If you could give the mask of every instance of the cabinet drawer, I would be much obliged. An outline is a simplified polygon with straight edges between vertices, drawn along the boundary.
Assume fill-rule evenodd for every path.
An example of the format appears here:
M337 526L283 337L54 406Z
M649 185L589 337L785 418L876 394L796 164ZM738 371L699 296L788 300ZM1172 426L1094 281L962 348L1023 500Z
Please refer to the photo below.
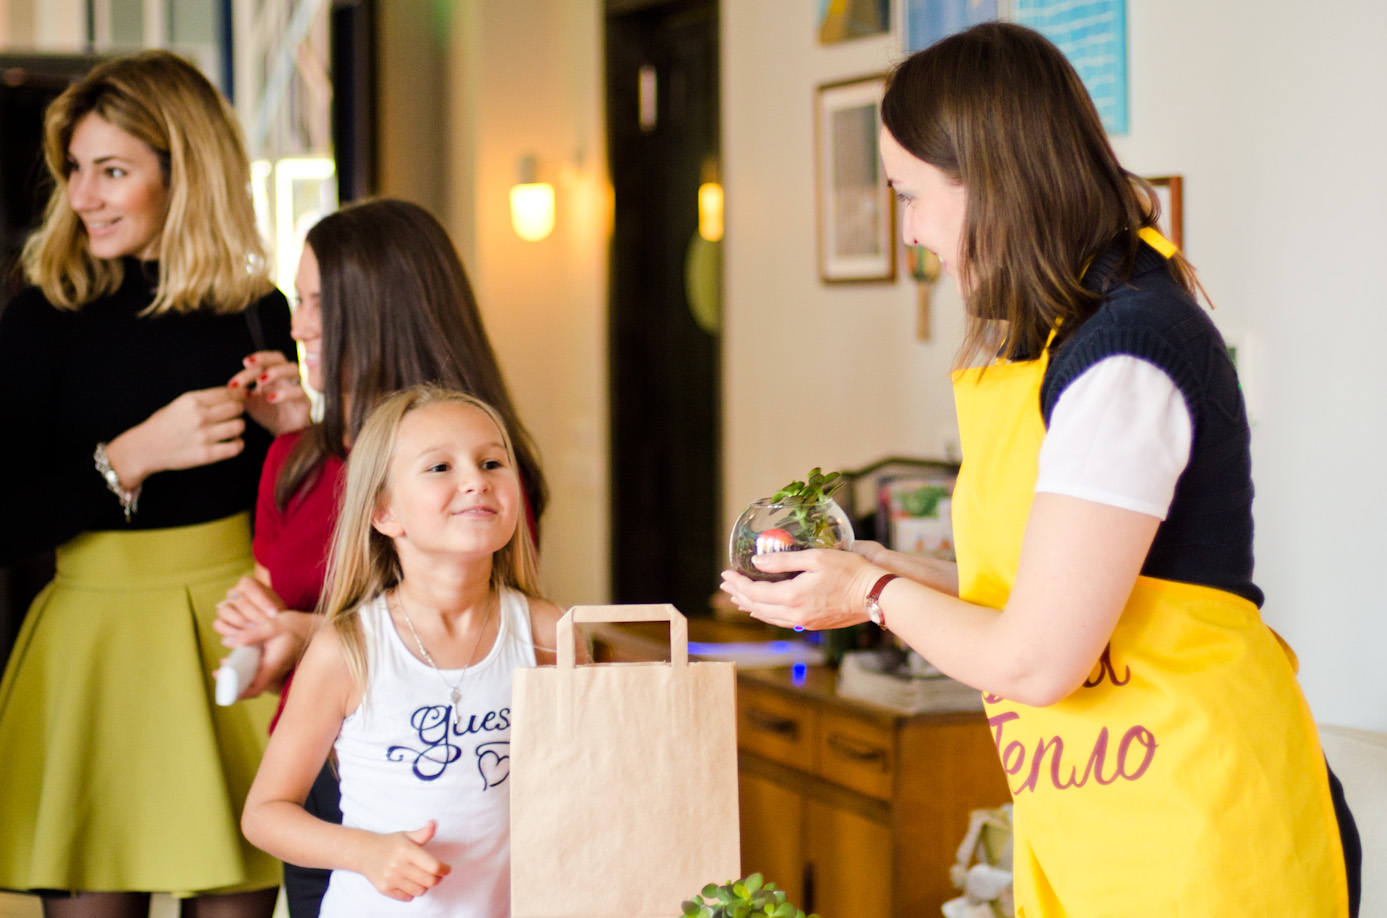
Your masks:
M883 800L891 800L895 765L895 756L892 732L886 727L852 718L839 712L825 711L820 724L817 773L826 780Z
M793 697L777 692L743 686L739 686L738 713L738 744L741 749L807 772L814 771L813 756L816 746L817 708L796 702Z

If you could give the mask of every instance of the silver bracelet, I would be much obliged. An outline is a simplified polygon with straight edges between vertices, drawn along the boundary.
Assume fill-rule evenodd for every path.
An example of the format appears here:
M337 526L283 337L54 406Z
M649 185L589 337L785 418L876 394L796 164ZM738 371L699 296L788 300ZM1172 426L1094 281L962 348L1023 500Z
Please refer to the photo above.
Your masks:
M93 454L96 469L103 479L107 487L119 500L127 523L131 521L132 516L136 511L141 489L138 485L134 490L124 488L118 474L114 471L107 454L107 443L98 443Z

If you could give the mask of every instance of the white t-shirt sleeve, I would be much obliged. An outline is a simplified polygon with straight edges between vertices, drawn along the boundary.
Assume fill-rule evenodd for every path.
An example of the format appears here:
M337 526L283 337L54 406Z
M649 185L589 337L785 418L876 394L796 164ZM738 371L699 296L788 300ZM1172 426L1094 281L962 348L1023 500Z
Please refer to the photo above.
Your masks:
M1049 427L1040 451L1036 491L1068 495L1165 519L1179 478L1188 463L1192 439L1192 422L1185 400L1171 378L1155 365L1131 355L1114 355L1096 363L1065 388L1052 412Z

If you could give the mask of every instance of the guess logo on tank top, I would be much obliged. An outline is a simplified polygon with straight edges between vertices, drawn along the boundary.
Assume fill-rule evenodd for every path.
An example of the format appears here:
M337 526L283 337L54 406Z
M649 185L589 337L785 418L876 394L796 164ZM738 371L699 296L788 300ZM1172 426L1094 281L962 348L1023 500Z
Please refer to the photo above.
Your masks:
M467 736L475 737L478 741L472 747L476 770L485 791L503 784L509 776L509 739L485 741L485 735L508 731L510 727L510 712L509 707L468 715L464 723L461 717L454 723L452 705L423 705L414 710L410 718L410 729L419 742L419 747L400 745L390 746L385 753L389 761L409 764L415 777L422 781L430 782L442 777L449 767L464 758Z

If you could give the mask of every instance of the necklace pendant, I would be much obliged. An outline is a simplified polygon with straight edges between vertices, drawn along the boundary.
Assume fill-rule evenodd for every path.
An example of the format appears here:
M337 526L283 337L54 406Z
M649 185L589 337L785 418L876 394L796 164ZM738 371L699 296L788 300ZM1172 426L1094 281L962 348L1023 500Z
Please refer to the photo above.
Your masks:
M450 695L452 704L456 712L461 696L460 688L452 688Z

